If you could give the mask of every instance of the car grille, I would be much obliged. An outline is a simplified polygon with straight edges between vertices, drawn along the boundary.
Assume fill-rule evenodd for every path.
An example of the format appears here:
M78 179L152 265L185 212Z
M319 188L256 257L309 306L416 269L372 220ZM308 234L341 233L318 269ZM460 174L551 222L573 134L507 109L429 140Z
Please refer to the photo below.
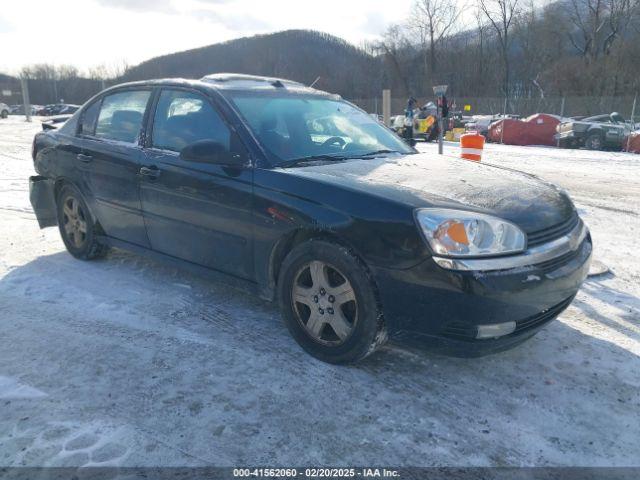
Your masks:
M572 231L578 224L580 220L578 215L575 211L570 218L563 222L548 228L527 234L527 238L528 242L527 243L528 248L530 248L538 246L556 239L565 235Z
M516 329L511 335L518 334L543 325L551 321L567 308L575 297L573 295L562 302L540 313L516 322ZM453 323L448 325L443 331L443 335L449 338L460 340L474 340L477 333L477 327L459 323Z
M544 273L548 273L569 262L578 256L581 251L581 247L573 251L568 252L562 255L547 261L538 263L534 265L536 267L542 270Z
M539 314L532 316L520 321L516 322L516 328L514 333L519 333L542 325L554 319L568 307L574 299L575 295L572 295L571 297Z

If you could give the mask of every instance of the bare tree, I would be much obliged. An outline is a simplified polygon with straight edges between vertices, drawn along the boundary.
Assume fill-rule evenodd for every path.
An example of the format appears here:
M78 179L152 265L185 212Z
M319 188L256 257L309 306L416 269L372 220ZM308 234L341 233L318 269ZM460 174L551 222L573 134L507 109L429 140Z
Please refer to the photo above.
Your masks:
M417 31L420 37L424 55L424 63L426 68L428 62L431 79L436 71L437 65L437 54L436 50L444 38L455 30L461 11L456 0L416 0L414 5L412 18L409 23L410 27Z
M478 0L479 8L484 14L495 31L499 43L504 71L503 80L503 89L505 96L509 96L510 82L510 73L509 50L511 43L511 39L510 35L513 21L518 14L519 0Z
M482 77L484 66L484 56L486 37L487 29L488 27L480 11L477 11L475 16L477 27L476 33L477 37L478 45L478 62L479 60L478 68L479 76Z
M405 93L409 93L410 89L407 75L403 66L403 57L409 46L409 42L407 40L401 27L397 25L392 25L387 30L384 35L382 40L379 45L380 50L384 52L385 57L390 61L396 74L400 80L404 89Z
M573 47L584 57L590 61L596 60L602 54L609 55L615 41L623 35L633 20L638 10L638 0L570 0L566 5L567 14L574 28L576 33L569 32L569 39Z
M606 4L605 0L571 0L567 5L569 18L577 31L578 38L576 38L572 32L568 32L569 39L574 48L583 56L588 59L593 59L598 58L600 38L606 25Z

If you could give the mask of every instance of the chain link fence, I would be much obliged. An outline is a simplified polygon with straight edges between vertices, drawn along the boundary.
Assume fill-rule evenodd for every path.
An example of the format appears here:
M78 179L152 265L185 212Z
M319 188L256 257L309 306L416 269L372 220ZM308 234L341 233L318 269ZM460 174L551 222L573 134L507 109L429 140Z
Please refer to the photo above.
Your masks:
M458 119L450 125L464 128L466 120L473 122L473 129L481 132L489 141L517 145L543 145L574 148L583 146L599 149L608 148L635 151L640 148L640 102L638 94L615 96L560 96L529 98L514 96L510 98L449 96L450 116ZM581 119L599 115L610 115L615 112L624 119L625 124L616 117L615 125L607 126L607 134L604 130L588 144L587 134L577 139L572 137L556 136L558 122L571 118ZM370 113L382 115L382 96L378 98L356 98L348 100ZM404 115L408 99L392 96L390 116ZM426 96L416 97L420 107L430 102L436 103L435 96ZM536 114L546 114L557 118L551 119L542 116L530 117ZM494 123L505 116L514 119L503 122ZM450 138L458 138L459 133L453 131ZM637 143L638 147L630 148L632 142ZM515 119L528 120L526 124ZM617 133L611 133L612 126Z
M452 96L447 98L452 104L451 112L460 111L464 116L481 115L512 115L524 118L537 113L544 113L564 117L583 117L618 112L624 119L638 122L640 118L640 106L637 94L613 97L581 96L558 96L539 98L512 97L507 99L498 97L474 97ZM353 98L348 100L370 113L382 115L382 97L378 98ZM391 97L391 116L404 114L408 98ZM435 102L435 96L418 96L418 105L422 106L429 102ZM630 119L633 113L636 119ZM634 101L637 107L634 112Z

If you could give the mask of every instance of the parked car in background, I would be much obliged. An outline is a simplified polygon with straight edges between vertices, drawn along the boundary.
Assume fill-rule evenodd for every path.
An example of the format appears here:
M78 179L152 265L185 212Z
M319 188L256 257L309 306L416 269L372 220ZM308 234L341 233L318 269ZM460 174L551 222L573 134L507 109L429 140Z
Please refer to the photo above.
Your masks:
M25 115L24 105L12 105L10 109L10 114L13 115ZM32 116L38 115L39 110L43 107L39 105L31 105L30 107L30 111Z
M466 131L475 131L489 139L489 126L494 122L504 119L511 119L516 120L521 117L518 115L508 114L506 115L474 115L468 118L464 124Z
M488 132L490 124L495 121L497 117L493 115L473 115L470 120L466 121L465 127L466 131L475 131L484 136L488 138Z
M10 113L10 107L7 105L3 103L0 103L0 118L7 118Z
M80 107L79 105L67 104L66 104L60 108L55 114L58 115L70 115L76 112Z
M43 130L48 130L60 128L64 123L73 116L70 114L65 114L61 115L51 116L42 120L42 126Z
M60 104L50 104L43 107L39 110L38 115L47 116L70 114L74 113L80 108L78 105L68 104L58 103Z
M31 201L41 228L57 225L69 254L86 261L104 255L109 247L118 247L179 264L278 301L286 325L300 346L319 359L335 363L354 362L372 353L391 336L463 356L475 356L512 347L528 339L569 306L587 274L592 250L591 236L565 191L514 170L437 155L421 154L365 112L334 95L282 79L220 73L197 80L161 80L130 83L112 87L93 98L60 128L37 133L32 148L37 175L30 179Z
M561 147L568 148L573 148L584 147L591 150L613 149L620 150L623 148L624 141L633 129L631 123L626 121L620 114L615 112L610 114L593 116L578 120L573 119L565 122L560 123L557 127L557 133L555 137L559 142Z

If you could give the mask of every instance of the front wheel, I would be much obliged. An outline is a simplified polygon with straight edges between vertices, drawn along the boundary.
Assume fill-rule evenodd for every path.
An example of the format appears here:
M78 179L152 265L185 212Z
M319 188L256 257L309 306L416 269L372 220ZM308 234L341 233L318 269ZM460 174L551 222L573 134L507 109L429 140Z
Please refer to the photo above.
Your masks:
M9 112L6 110L2 110L2 112L0 112L0 116L2 119L6 119L8 116Z
M305 351L322 361L339 364L356 362L371 354L387 340L386 330L372 283L363 264L347 249L339 245L319 240L312 240L295 248L286 258L281 268L278 285L279 303L285 323L293 337Z
M96 225L82 196L76 188L66 184L59 193L57 201L59 229L64 243L70 254L77 258L84 260L90 260L105 255L108 249L106 246L98 242L96 238Z
M603 146L603 143L601 135L597 133L593 133L588 136L585 141L585 147L590 150L601 150Z

